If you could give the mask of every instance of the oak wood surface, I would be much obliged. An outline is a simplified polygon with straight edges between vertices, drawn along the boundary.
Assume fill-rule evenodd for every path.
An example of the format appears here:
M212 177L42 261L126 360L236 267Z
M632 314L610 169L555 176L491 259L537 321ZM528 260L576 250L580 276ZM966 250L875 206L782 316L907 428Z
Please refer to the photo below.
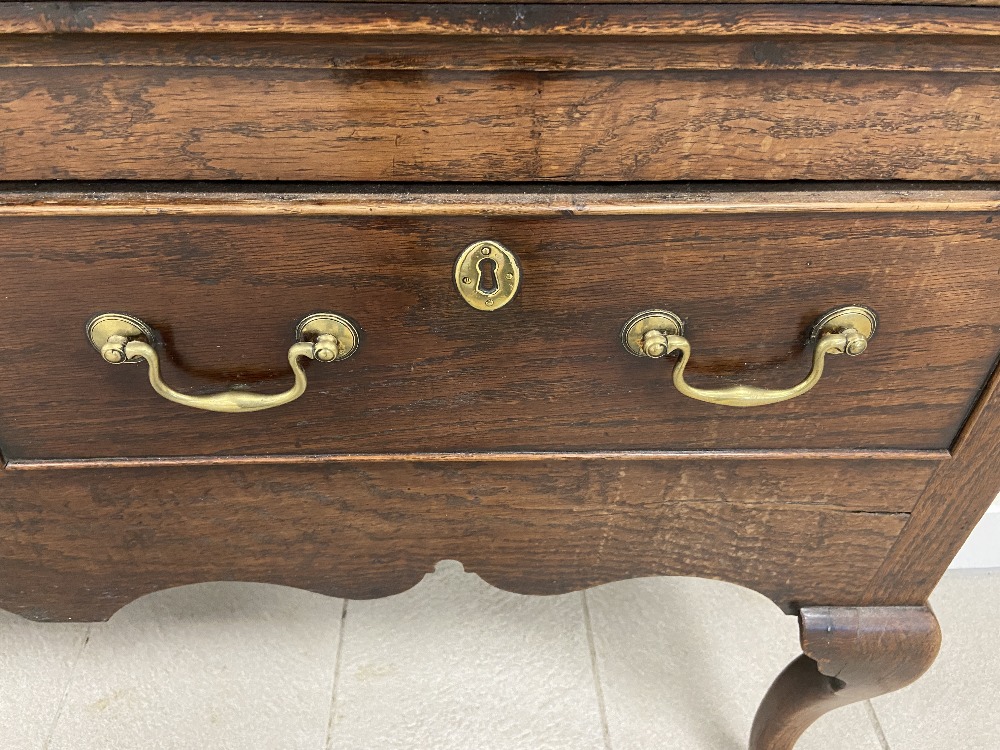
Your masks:
M586 37L585 43L568 43L566 38L546 36L480 36L431 38L425 35L331 36L319 34L261 34L249 40L239 34L201 33L197 34L23 35L0 36L0 69L19 67L143 67L227 69L390 70L525 70L535 71L800 70L975 72L1000 71L1000 47L995 36L913 36L890 45L885 39L862 36L673 37L661 36L634 38L622 35Z
M948 458L927 459L897 458L889 456L866 457L845 452L836 456L785 455L760 451L756 455L678 454L668 459L617 454L564 456L558 459L539 459L528 454L513 454L500 461L494 455L437 457L418 454L394 460L377 460L364 455L336 462L298 457L297 462L240 462L227 459L173 464L128 462L86 465L8 464L5 471L48 477L55 485L62 481L100 481L110 469L126 469L137 476L144 469L159 470L164 477L181 477L184 468L206 472L206 476L228 476L224 470L252 475L254 466L264 466L268 472L302 470L313 475L348 473L359 466L378 474L378 464L420 464L429 475L447 476L471 468L481 476L470 480L474 486L493 483L499 491L524 472L541 475L550 464L556 474L569 476L573 471L579 472L596 500L601 489L611 498L625 491L658 503L723 503L764 505L785 502L801 508L862 513L907 513L937 467ZM394 468L388 470L390 476L400 476Z
M857 182L793 184L783 183L758 183L751 187L699 182L652 186L626 186L490 184L463 186L432 184L325 185L315 186L279 184L238 186L207 182L193 184L105 182L21 183L0 184L0 217L15 216L235 216L499 217L634 216L845 213L860 215L887 213L1000 213L1000 190L995 183L897 183Z
M834 450L735 450L713 451L698 450L670 451L575 451L457 452L447 453L435 452L340 454L312 454L302 455L280 454L215 456L182 455L167 457L128 457L81 459L14 459L3 462L6 468L17 471L42 471L56 469L95 469L191 466L216 466L291 465L362 462L366 463L484 461L492 463L523 462L554 462L580 460L657 461L693 460L776 461L848 460L857 462L865 460L915 462L931 465L951 459L951 453L946 450L878 450L838 449Z
M0 2L0 34L201 34L313 34L475 36L531 35L596 36L727 36L787 34L817 36L997 36L994 1L973 3L985 7L963 7L960 0L943 7L907 1L911 7L894 7L890 4L857 4L741 3L521 3L499 2L488 8L479 3L298 2L145 2Z
M1000 160L1000 13L998 0L959 0L943 7L825 4L112 2L0 4L0 376L0 607L40 620L103 619L136 597L166 587L211 580L264 581L360 599L400 592L448 557L506 590L547 595L647 575L699 575L754 588L800 618L803 653L772 685L753 725L751 750L790 750L806 727L827 710L907 685L932 663L941 635L925 598L1000 485L1000 373L983 389L1000 353L999 258ZM348 362L310 366L307 396L278 411L236 416L189 411L156 397L142 367L109 367L84 340L81 326L94 313L125 310L153 324L168 383L197 394L233 387L275 392L289 384L284 355L296 320L319 309L348 314L363 325L362 350ZM641 309L666 306L684 317L695 354L688 375L696 385L788 386L807 370L809 326L820 313L842 303L867 303L879 312L878 334L862 359L833 358L814 393L764 410L732 410L684 400L668 385L671 364L629 357L617 341L622 322ZM451 264L462 247L488 237L519 252L525 271L522 294L503 311L485 315L463 305L451 283ZM972 185L867 185L861 180L975 180ZM759 181L753 186L649 184L683 179ZM145 183L20 184L18 180L139 180ZM325 181L322 187L276 186L281 181ZM811 180L812 184L764 186L762 180ZM173 188L150 180L206 180Z
M406 5L369 3L154 3L0 4L0 103L0 179L588 181L844 179L995 179L1000 173L1000 112L996 72L1000 69L1000 11L990 8L732 5Z
M0 86L5 115L0 125L0 177L10 180L68 179L501 181L505 180L592 181L843 179L995 179L1000 177L1000 91L995 74L821 71L687 71L545 72L515 71L240 69L192 68L17 67L5 69Z
M103 619L137 596L171 586L210 580L262 581L300 587L333 595L363 598L393 594L413 585L441 559L455 559L496 586L525 593L557 593L630 577L671 574L713 577L751 586L789 610L802 603L849 603L868 582L904 524L906 514L861 509L867 502L877 507L882 489L891 497L914 492L904 463L842 461L832 471L848 481L826 482L830 462L766 463L692 461L675 463L595 461L507 464L477 462L349 464L21 472L0 470L0 558L0 607L38 620Z
M0 442L8 460L141 457L348 454L438 453L802 449L946 450L958 433L1000 349L1000 310L995 303L997 227L992 212L802 213L637 216L479 217L242 215L238 216L9 216L0 223L0 248L6 288L0 311L10 331L40 332L7 337L0 346ZM166 381L189 392L209 392L236 386L267 392L280 391L291 378L284 357L298 319L320 309L352 316L363 327L362 348L346 362L309 365L310 388L301 400L261 415L217 415L173 405L151 391L142 365L114 367L103 362L81 331L94 314L121 310L141 317L160 334ZM670 361L631 357L618 342L622 324L638 310L665 306L685 317L694 351L688 379L701 385L741 382L777 388L800 380L809 367L808 333L815 318L836 305L867 303L881 315L877 336L861 358L832 358L822 382L811 394L763 410L727 409L685 399L669 385ZM451 267L460 249L481 238L498 239L520 255L525 278L518 299L494 314L473 311L454 290Z
M914 515L863 596L862 601L892 604L914 603L929 595L971 532L990 506L1000 487L1000 368L984 390L975 410L952 449L954 458L939 468L917 502Z
M803 608L799 615L803 653L779 676L766 695L757 714L751 731L750 750L792 750L801 734L819 717L831 710L902 688L920 677L934 661L941 644L940 627L932 611L926 606L915 607L831 607Z

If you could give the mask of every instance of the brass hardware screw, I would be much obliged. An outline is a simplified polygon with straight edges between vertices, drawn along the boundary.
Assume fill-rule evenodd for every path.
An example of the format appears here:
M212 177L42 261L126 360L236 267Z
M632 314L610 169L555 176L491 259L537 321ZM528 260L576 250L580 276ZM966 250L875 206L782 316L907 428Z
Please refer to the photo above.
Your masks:
M514 278L514 274L511 272L506 272L504 277L508 280L512 280Z
M462 278L462 282L465 284L469 284L473 283L471 278L466 276Z
M485 247L481 249L481 253L484 255L490 255L492 251L492 249L488 247Z

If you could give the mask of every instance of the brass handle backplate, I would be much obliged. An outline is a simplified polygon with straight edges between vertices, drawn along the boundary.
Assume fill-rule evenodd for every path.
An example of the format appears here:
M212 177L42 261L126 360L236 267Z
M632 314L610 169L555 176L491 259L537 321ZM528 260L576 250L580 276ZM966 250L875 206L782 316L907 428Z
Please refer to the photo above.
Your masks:
M114 365L147 362L149 382L157 394L175 403L208 411L229 413L250 412L273 408L297 399L305 392L307 385L306 375L299 360L305 358L326 362L346 359L355 352L359 344L359 335L356 327L344 317L331 313L319 313L308 316L300 321L296 329L296 340L288 350L288 361L296 378L293 386L286 391L276 394L260 394L234 390L206 395L188 395L175 390L162 381L158 354L154 346L156 338L152 329L137 317L119 313L107 313L96 316L87 324L86 331L88 338L106 362Z
M633 355L657 358L679 351L680 356L673 369L672 378L674 386L684 395L697 400L720 405L739 407L762 406L792 399L809 391L818 383L823 373L825 358L828 354L846 354L856 356L863 353L875 331L877 319L873 311L863 306L845 306L834 310L821 317L813 326L811 338L815 343L811 370L804 380L789 388L774 390L742 385L716 389L705 389L692 386L684 380L684 372L691 355L690 343L684 336L684 323L676 314L663 310L650 310L637 314L625 324L622 333L622 343Z

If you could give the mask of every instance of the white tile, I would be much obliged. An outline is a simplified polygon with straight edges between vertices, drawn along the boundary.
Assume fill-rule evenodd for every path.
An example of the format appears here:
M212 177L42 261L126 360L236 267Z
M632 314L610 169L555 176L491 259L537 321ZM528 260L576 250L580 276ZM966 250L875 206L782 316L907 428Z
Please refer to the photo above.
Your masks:
M942 627L943 643L941 653L926 675L907 688L874 700L875 711L892 750L997 750L1000 746L1000 572L954 571L946 575L930 599Z
M53 735L49 750L228 750L321 750L329 719L342 601L275 586L228 583L215 583L162 591L132 603L103 624L93 626Z
M587 594L612 747L616 750L662 750L667 747L688 750L745 750L755 709L774 678L800 652L796 619L782 614L770 601L751 591L720 582L681 578L659 578L620 582L603 586ZM796 746L796 750L882 750L864 704L858 704L827 714L811 727Z
M89 625L71 624L33 623L0 610L0 746L5 750L42 750L66 691L72 671L85 642Z
M450 561L410 591L383 600L349 601L329 747L333 750L452 750L547 750L603 750L604 743L580 593L554 597L526 597L499 591Z

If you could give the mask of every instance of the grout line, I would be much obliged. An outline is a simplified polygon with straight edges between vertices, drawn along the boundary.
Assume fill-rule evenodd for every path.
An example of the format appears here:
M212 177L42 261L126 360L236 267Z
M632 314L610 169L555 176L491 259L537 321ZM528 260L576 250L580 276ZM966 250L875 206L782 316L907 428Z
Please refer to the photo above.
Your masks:
M331 750L332 746L333 732L337 708L337 693L339 685L344 638L349 600L344 598L342 607L340 624L336 649L334 671L332 683L329 716L326 737L324 744L325 750Z
M606 750L612 750L610 731L608 724L604 693L598 664L589 608L587 597L587 590L580 591L586 633L592 668L604 743Z
M874 730L882 750L891 750L890 746L873 705L870 700L865 700L864 704L866 712Z
M61 717L68 698L68 695L72 686L78 665L86 648L90 641L93 625L91 622L86 625L86 633L80 648L77 653L69 672L63 693L60 699L49 730L42 745L42 750L48 750L54 737L56 728Z

